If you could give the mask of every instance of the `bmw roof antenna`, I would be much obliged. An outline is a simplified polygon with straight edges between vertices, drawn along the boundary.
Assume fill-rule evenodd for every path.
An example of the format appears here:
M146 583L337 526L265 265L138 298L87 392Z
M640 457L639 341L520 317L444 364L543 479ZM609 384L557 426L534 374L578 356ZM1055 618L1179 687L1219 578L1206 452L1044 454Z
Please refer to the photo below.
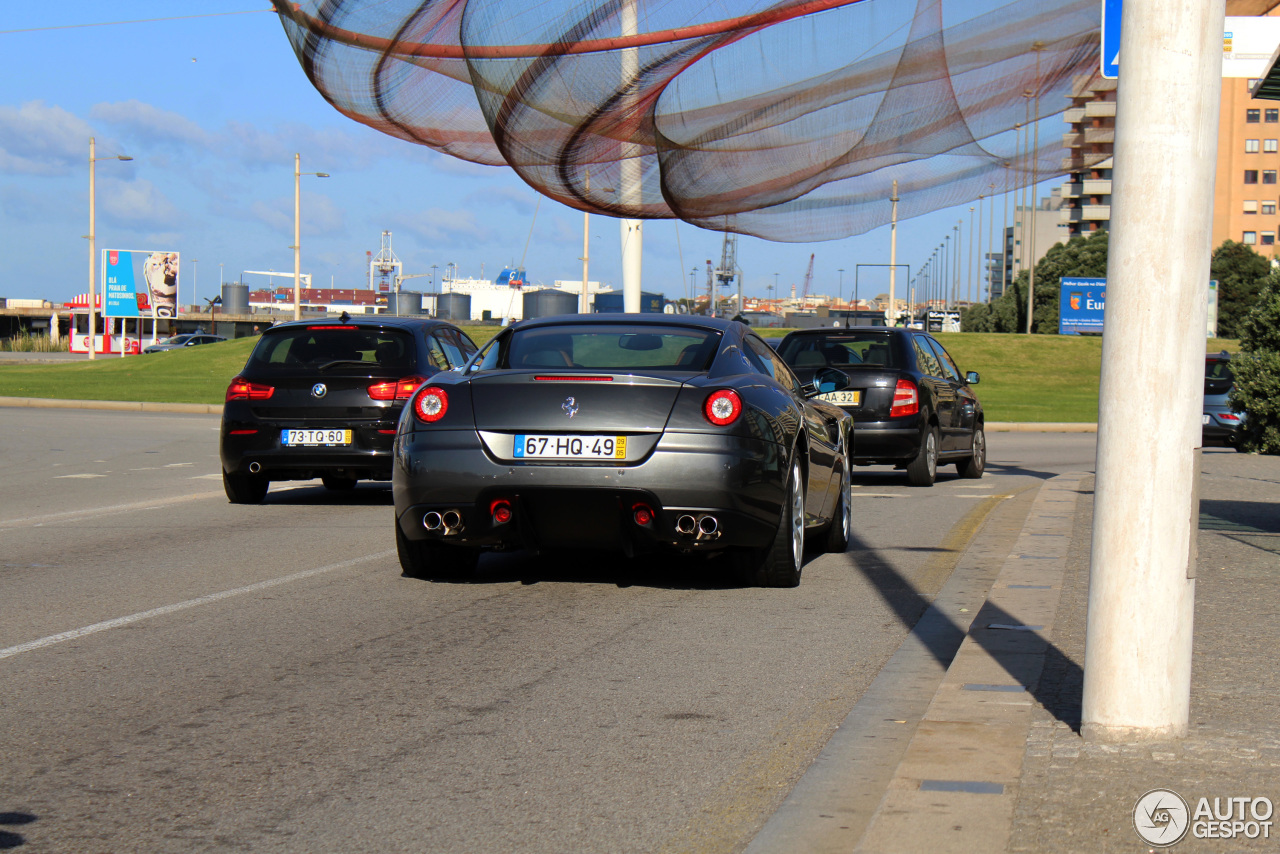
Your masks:
M339 319L341 323L345 324L349 321L351 316L344 310L341 314Z

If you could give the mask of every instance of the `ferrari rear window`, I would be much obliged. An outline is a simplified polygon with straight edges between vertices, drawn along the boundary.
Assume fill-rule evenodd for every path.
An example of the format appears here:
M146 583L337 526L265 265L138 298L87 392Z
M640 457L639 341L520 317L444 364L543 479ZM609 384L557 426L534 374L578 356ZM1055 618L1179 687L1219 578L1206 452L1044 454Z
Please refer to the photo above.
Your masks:
M602 371L648 369L687 371L705 371L714 357L720 340L720 332L693 328L622 324L594 325L538 327L514 331L509 340L503 361L506 367L518 369L554 369L577 368Z
M253 351L249 366L256 374L305 370L320 370L336 372L356 372L374 369L380 370L405 371L410 370L413 356L413 342L410 334L404 330L361 327L335 327L311 326L283 328L266 332Z
M796 368L899 367L889 336L886 332L841 331L823 335L794 335L780 346L779 353L787 363Z

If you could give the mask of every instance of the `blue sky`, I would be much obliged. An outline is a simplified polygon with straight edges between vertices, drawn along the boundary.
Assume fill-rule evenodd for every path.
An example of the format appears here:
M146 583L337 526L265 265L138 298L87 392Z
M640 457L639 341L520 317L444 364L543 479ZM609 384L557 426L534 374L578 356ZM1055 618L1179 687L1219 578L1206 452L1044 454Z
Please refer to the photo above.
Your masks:
M8 2L0 29L0 79L7 81L0 99L0 296L65 300L87 290L88 140L94 135L99 157L127 153L133 161L97 163L97 246L101 248L175 250L182 253L182 303L216 295L220 278L237 281L244 269L292 271L293 154L301 152L303 172L328 171L332 178L302 178L302 266L317 286L366 287L366 251L378 252L382 230L388 230L406 273L438 273L452 261L465 276L494 277L504 265L525 261L532 283L581 278L582 214L539 196L508 169L473 165L382 135L340 115L321 99L303 75L276 16L255 0L114 0L64 0L58 4ZM888 226L861 236L815 244L782 244L741 236L737 253L747 294L764 296L776 273L780 292L802 282L811 252L815 257L812 293L852 294L857 264L887 264L889 257ZM643 287L672 298L686 295L692 268L720 258L721 235L667 220L646 223ZM961 220L969 229L969 204L899 223L898 262L916 268ZM612 218L591 217L591 278L621 287L619 226ZM857 276L862 297L887 290L887 271L864 267ZM170 18L176 14L200 17L84 27L79 25ZM267 284L264 277L245 277L254 288ZM405 286L425 289L425 277Z

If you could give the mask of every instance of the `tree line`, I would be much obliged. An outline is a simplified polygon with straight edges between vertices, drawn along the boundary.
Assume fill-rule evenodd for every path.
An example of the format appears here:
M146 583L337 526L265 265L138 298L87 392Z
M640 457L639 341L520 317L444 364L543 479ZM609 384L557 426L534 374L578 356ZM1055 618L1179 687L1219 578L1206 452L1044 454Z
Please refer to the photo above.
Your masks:
M1239 339L1244 318L1257 304L1265 285L1271 280L1280 285L1280 272L1274 271L1269 260L1247 245L1227 240L1213 251L1206 281L1218 280L1218 338ZM1033 333L1057 334L1059 322L1060 280L1064 277L1106 278L1109 232L1100 229L1087 237L1075 236L1067 243L1053 245L1035 267ZM1001 297L989 303L981 303L962 310L963 331L1020 333L1025 331L1029 272L1023 269L1014 279ZM1151 282L1152 292L1158 292L1159 283Z

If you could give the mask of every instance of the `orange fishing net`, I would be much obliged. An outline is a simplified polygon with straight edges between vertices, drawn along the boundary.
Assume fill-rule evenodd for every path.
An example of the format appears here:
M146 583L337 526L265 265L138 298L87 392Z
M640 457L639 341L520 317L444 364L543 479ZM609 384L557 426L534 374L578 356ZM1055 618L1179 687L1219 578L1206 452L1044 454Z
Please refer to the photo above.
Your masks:
M384 132L475 163L508 165L539 192L574 208L620 217L681 219L696 225L783 241L827 240L862 233L889 221L892 181L899 181L899 217L907 218L1041 180L1062 172L1061 118L1073 78L1098 68L1098 0L780 0L322 0L273 0L303 69L321 94L343 114ZM1024 129L1039 117L1039 151Z

